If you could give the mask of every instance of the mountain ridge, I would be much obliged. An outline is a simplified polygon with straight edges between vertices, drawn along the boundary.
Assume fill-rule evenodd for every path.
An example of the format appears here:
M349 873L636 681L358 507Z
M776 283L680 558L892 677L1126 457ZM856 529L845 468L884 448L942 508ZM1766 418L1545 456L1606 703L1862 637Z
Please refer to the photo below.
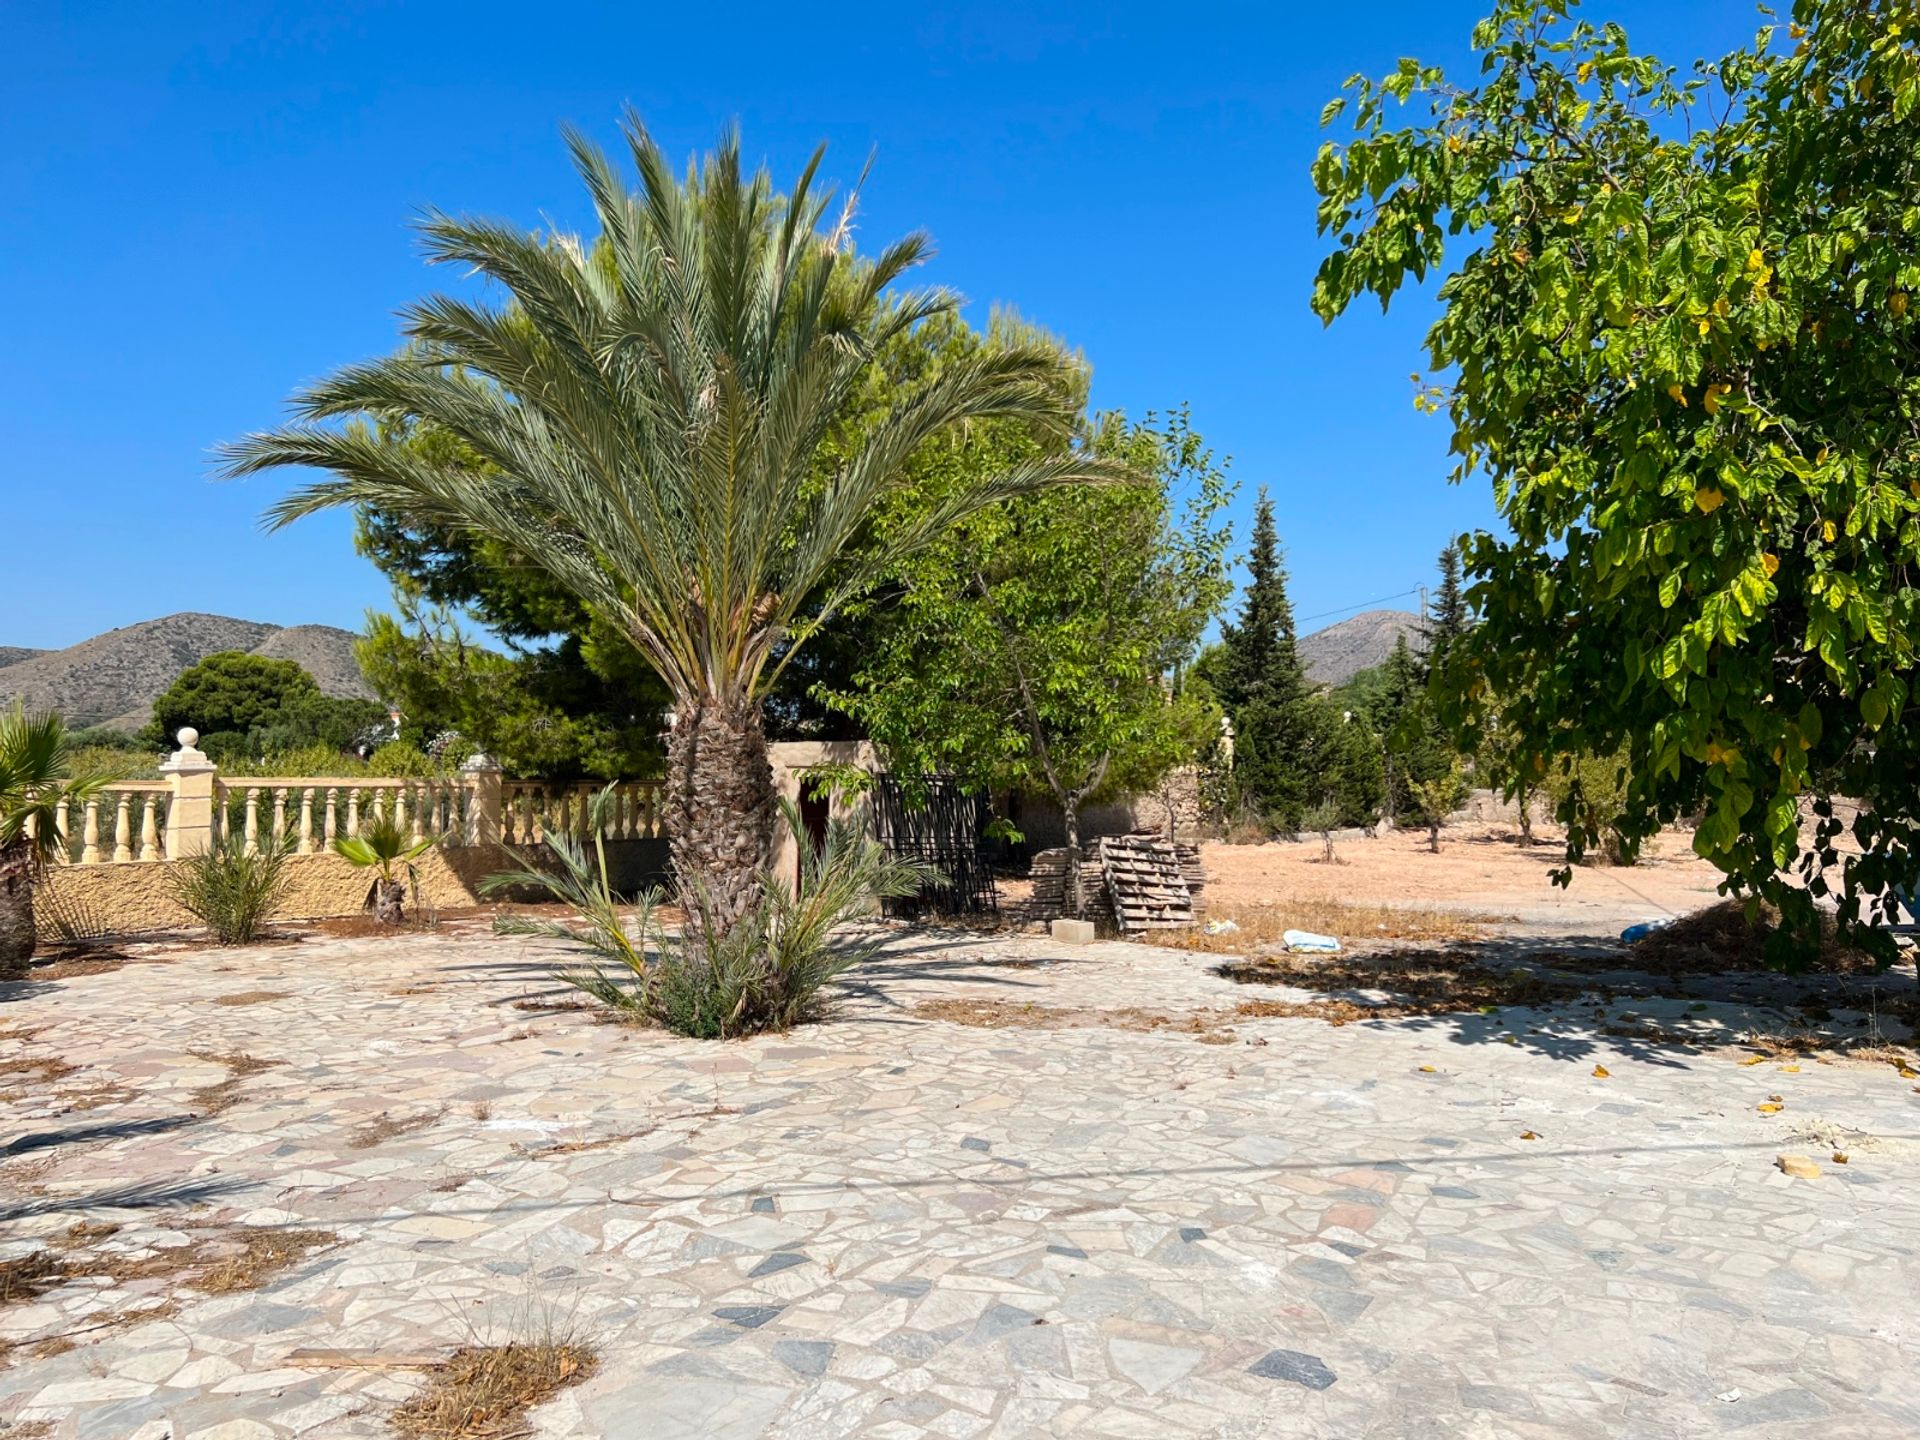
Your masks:
M55 710L75 729L95 725L133 731L148 722L154 702L184 669L213 653L234 650L299 661L327 695L377 698L353 658L354 633L322 625L281 626L200 612L180 612L101 633L61 650L0 647L0 656L24 656L0 665L0 706L20 700L31 710Z
M1368 610L1301 637L1297 643L1299 656L1310 680L1327 686L1340 685L1360 671L1383 663L1390 657L1398 637L1404 633L1411 648L1421 649L1420 618L1416 613L1392 609Z

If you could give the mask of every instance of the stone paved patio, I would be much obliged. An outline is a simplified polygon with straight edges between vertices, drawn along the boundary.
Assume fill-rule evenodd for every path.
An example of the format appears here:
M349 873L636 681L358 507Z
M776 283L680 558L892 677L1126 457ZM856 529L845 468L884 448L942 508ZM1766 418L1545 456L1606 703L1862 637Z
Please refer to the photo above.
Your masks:
M3 1076L0 1259L24 1253L82 1218L120 1223L109 1247L166 1246L220 1223L328 1228L341 1236L258 1292L209 1297L143 1282L80 1281L0 1311L0 1338L19 1342L0 1376L0 1427L50 1421L52 1435L222 1440L379 1435L416 1375L290 1364L301 1346L407 1352L559 1326L599 1347L600 1373L535 1414L545 1437L931 1437L1892 1435L1920 1433L1914 1294L1920 1291L1920 1094L1888 1065L1741 1066L1740 1056L1609 1039L1569 1011L1346 1025L1226 1016L1246 994L1187 953L1112 943L1064 951L1041 939L905 931L831 1023L741 1044L694 1043L513 1003L556 993L527 945L474 933L214 952L41 986L0 1006L7 1058L62 1055L79 1069L58 1078ZM1198 1029L982 1028L917 1018L914 1005L941 996L1211 1015ZM193 1055L244 1052L279 1064L239 1080L231 1108L199 1119L191 1095L229 1072ZM1794 1135L1817 1121L1865 1132L1843 1168ZM1785 1149L1814 1155L1821 1178L1791 1181L1772 1162ZM420 1128L359 1145L379 1115ZM40 1357L34 1344L70 1332L76 1348ZM1730 1003L1704 1013L1738 1026L1751 1019ZM140 1323L137 1310L170 1298L174 1313Z

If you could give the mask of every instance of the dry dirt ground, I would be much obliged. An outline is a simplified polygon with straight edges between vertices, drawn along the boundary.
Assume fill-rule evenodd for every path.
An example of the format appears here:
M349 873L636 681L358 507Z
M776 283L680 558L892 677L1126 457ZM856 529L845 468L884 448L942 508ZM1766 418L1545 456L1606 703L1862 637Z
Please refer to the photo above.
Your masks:
M1559 932L1582 930L1614 934L1631 923L1683 914L1715 902L1719 872L1691 852L1689 835L1669 831L1655 838L1635 867L1580 866L1566 890L1553 886L1548 876L1563 860L1558 834L1540 830L1532 847L1522 845L1512 827L1471 822L1443 830L1440 853L1430 853L1424 832L1391 832L1378 838L1337 841L1335 865L1324 864L1320 840L1252 845L1204 844L1201 851L1208 874L1207 902L1214 911L1226 914L1241 906L1281 906L1295 897L1357 905L1380 904L1469 912L1522 922L1530 928Z

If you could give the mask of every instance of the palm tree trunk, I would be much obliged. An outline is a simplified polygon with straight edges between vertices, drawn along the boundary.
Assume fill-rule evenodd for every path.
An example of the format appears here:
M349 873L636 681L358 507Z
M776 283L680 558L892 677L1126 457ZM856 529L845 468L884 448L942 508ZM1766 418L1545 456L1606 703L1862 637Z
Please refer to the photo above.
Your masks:
M21 845L0 852L0 981L26 978L37 943L33 906L34 859L29 848Z
M374 912L376 920L383 924L397 926L404 921L405 884L397 880L376 879L374 889Z
M725 935L761 896L761 878L771 864L777 802L760 708L752 703L729 703L709 698L679 705L668 739L667 828L683 905L700 914L716 935Z

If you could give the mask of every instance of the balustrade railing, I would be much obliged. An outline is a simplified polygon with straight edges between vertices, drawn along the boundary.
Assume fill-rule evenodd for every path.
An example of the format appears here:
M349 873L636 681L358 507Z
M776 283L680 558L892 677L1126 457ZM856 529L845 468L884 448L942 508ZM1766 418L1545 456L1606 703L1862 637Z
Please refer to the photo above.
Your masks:
M453 847L477 841L477 784L464 777L421 779L380 779L311 777L240 779L218 782L213 812L215 832L243 836L248 853L285 843L296 855L329 851L335 839L357 837L381 819L391 819L410 843L430 838Z
M81 801L62 803L56 816L63 842L58 862L73 865L153 862L196 854L223 835L241 837L250 854L282 843L298 855L326 853L337 838L358 836L383 817L393 820L410 842L428 839L449 847L496 843L533 845L556 833L587 839L593 805L604 784L503 781L497 769L481 759L452 776L421 779L314 777L220 777L202 757L162 782L118 782ZM653 839L663 834L658 781L626 781L615 784L602 833L611 840ZM187 743L179 754L198 756Z
M56 821L63 844L59 862L86 865L114 862L155 862L166 858L166 814L171 792L166 782L121 782L98 791L83 801L63 801L56 807Z
M549 833L571 834L583 840L588 839L592 805L606 785L592 782L560 784L530 781L507 781L502 785L501 838L508 844L532 844L542 842ZM660 784L652 781L617 781L605 820L604 838L611 840L654 839L663 833L659 802Z

